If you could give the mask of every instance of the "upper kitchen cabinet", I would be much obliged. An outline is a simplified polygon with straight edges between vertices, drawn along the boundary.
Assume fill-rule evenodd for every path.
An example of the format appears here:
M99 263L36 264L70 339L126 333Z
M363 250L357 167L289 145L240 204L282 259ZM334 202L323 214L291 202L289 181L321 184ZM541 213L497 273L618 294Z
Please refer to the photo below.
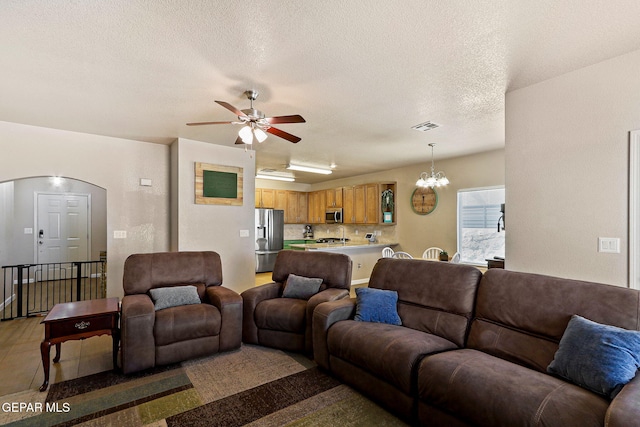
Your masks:
M343 208L343 188L335 188L326 190L325 189L326 199L326 207L331 208Z
M386 224L391 225L395 224L395 196L396 182L392 183L371 183L342 188L343 200L343 222L349 224ZM385 221L385 211L387 213ZM383 201L383 194L385 198Z
M275 191L277 191L273 189L269 189L255 188L255 208L275 208Z
M274 209L287 211L286 210L287 198L287 191L285 190L275 190Z
M306 192L287 191L286 198L285 223L293 224L302 223L308 223L308 196Z
M343 222L353 224L377 224L379 220L379 187L377 183L357 185L351 187L343 187Z
M308 222L314 224L320 224L325 223L326 201L326 193L324 189L320 191L315 191L308 193Z

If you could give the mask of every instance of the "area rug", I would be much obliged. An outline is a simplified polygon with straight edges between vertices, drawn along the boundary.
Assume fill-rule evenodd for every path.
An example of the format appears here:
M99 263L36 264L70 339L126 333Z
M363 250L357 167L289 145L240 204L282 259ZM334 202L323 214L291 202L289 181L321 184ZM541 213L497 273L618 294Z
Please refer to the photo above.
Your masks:
M47 394L41 393L41 402L33 401L32 411L21 411L6 425L17 426L183 426L393 426L406 426L403 422L359 393L318 369L312 361L302 356L257 346L243 345L240 350L216 355L126 376L114 371L105 372L51 385Z

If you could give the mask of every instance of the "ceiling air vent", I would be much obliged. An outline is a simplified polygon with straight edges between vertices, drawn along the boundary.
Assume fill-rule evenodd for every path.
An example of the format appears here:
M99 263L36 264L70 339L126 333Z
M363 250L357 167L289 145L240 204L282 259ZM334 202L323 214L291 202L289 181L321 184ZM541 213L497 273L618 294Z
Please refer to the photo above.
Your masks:
M424 132L430 130L434 129L439 127L440 125L437 124L430 121L426 121L426 122L421 123L411 127L411 129L412 129Z
M269 173L277 172L276 171L276 169L270 168L263 168L265 169L261 169L260 172Z

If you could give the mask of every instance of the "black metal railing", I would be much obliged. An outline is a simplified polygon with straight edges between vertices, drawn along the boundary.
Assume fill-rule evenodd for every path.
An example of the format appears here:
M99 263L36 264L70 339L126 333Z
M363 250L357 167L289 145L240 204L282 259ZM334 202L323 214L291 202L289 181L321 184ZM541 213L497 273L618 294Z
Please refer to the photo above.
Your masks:
M58 303L102 298L106 297L106 262L104 258L98 261L88 261L40 264L25 264L2 267L2 299L0 303L2 310L1 320L32 316L45 313Z

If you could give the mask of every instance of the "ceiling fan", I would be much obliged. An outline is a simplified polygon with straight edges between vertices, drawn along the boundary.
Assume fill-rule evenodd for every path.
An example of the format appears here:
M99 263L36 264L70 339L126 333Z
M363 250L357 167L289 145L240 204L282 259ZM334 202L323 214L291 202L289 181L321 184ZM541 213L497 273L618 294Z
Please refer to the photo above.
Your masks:
M273 124L302 123L306 122L302 116L298 115L294 115L271 117L266 117L262 111L253 108L253 101L258 97L259 93L254 90L248 90L244 93L251 102L251 108L241 110L226 102L216 100L215 102L232 112L238 116L238 121L223 121L207 122L187 123L188 126L210 125L217 124L237 124L244 125L239 132L235 144L252 144L254 138L261 143L267 138L267 133L269 133L294 143L300 142L301 138L281 130L272 126Z

